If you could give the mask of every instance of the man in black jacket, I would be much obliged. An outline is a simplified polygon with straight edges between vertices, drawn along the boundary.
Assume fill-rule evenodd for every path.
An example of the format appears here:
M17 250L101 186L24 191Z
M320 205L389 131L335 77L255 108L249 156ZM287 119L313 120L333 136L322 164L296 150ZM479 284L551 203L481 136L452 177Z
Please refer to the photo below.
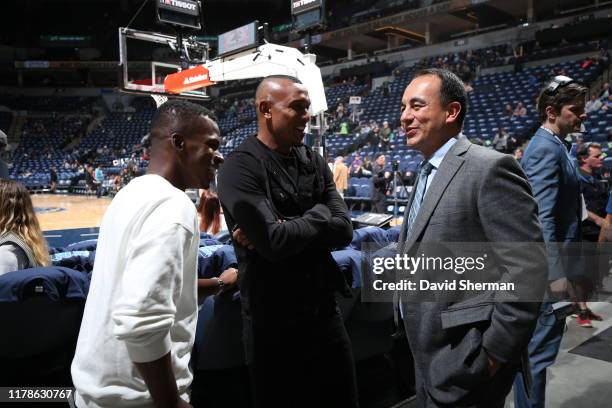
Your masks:
M357 396L354 366L350 343L335 301L334 292L348 294L348 285L329 252L334 248L346 246L352 240L352 228L345 203L337 193L331 173L323 158L301 143L308 120L310 100L306 88L292 77L272 76L264 79L258 87L255 99L259 130L257 136L247 138L227 159L219 175L218 188L228 227L233 231L234 244L239 264L240 286L247 362L251 370L254 401L257 407L291 406L296 407L357 407Z
M372 203L372 212L377 213L385 213L386 207L386 194L390 177L390 172L385 171L385 164L386 160L384 154L378 154L372 167L371 195Z

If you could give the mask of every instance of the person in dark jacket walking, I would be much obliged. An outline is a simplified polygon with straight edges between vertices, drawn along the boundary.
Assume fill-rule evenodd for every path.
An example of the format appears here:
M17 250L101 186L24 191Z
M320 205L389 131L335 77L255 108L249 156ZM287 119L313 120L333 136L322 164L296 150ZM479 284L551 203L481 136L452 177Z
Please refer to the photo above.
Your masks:
M376 155L375 163L372 167L371 190L372 212L377 213L385 213L386 207L386 194L390 180L390 172L385 171L385 167L386 159L383 153Z
M309 120L310 100L306 89L295 77L273 76L264 79L258 87L255 99L259 130L256 137L249 137L229 155L219 175L218 190L228 227L233 233L233 241L239 265L239 282L242 305L246 356L251 374L254 405L260 407L292 406L297 407L358 407L354 363L350 344L333 292L349 295L345 278L331 256L331 250L348 245L352 238L352 228L346 205L336 190L331 172L324 159L302 143L305 127Z

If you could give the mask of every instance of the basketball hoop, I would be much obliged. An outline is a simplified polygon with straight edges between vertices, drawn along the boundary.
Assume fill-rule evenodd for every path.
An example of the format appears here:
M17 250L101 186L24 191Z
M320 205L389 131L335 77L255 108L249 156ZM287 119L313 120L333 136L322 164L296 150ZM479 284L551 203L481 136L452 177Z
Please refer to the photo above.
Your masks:
M158 33L135 30L127 28L119 28L119 49L121 72L119 83L119 89L123 92L152 95L158 108L170 97L205 100L209 99L206 86L211 85L206 69L203 65L203 61L208 61L208 44L185 38L179 41L179 37ZM190 55L199 57L188 65L186 70L184 65L175 61L164 60L160 61L150 61L150 72L142 71L144 65L140 65L139 70L127 70L131 66L137 65L129 63L140 54L135 54L133 50L139 50L143 42L149 45L156 44L166 46L168 51L184 50ZM167 77L172 75L180 82L180 86L174 84L170 91L166 90L165 83ZM185 71L186 78L177 78L176 74ZM167 96L163 98L151 94L157 94Z

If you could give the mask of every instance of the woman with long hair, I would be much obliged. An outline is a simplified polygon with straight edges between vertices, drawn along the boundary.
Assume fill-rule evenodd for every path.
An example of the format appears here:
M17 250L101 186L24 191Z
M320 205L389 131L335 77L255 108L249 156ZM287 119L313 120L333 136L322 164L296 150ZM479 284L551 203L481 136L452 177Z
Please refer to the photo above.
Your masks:
M206 190L203 190L201 195L199 204L197 210L200 220L200 231L214 235L227 228L224 220L219 199L216 193L210 192Z
M9 272L22 269L50 265L50 260L47 244L42 232L28 191L23 185L12 180L0 179L0 275Z

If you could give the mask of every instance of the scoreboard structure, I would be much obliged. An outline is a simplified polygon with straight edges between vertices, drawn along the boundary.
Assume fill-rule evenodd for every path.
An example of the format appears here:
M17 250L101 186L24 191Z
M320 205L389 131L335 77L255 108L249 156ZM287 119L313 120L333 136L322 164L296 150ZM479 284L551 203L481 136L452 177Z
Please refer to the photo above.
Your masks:
M324 0L291 0L291 11L293 27L293 31L298 32L303 32L313 30L320 27L323 27L325 14L324 11L325 5Z

